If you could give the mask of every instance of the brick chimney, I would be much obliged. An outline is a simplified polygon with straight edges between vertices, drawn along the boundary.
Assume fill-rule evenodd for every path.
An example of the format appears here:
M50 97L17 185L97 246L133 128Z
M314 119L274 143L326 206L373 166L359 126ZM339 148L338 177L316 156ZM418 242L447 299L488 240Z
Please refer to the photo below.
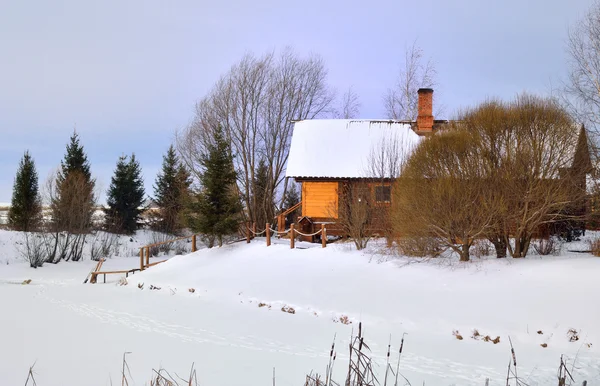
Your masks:
M432 113L432 103L433 89L429 88L420 88L418 91L418 106L417 129L417 134L425 134L432 133L433 123L434 119Z

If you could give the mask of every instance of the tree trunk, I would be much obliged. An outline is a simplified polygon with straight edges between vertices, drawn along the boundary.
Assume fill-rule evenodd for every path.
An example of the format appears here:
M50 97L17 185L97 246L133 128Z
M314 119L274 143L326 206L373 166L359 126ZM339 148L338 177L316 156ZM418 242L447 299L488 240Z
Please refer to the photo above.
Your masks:
M470 259L470 255L469 251L470 247L470 244L464 244L461 246L460 255L460 261L465 262L469 261Z
M507 246L506 239L503 237L494 237L489 239L489 240L494 246L496 253L496 257L499 258L506 258L507 256Z

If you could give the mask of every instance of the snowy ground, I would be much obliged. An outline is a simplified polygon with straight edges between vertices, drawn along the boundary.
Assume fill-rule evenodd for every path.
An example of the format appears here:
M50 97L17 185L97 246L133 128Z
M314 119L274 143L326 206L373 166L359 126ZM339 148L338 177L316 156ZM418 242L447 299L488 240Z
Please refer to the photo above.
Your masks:
M62 263L34 270L14 260L0 267L0 298L3 306L0 321L0 384L23 384L29 367L35 363L37 385L118 385L122 354L127 351L131 373L136 385L148 384L152 368L164 368L185 375L193 361L203 385L272 385L272 368L276 369L276 385L300 385L309 371L324 372L332 339L337 334L338 359L333 378L343 382L348 339L360 320L381 371L391 333L393 350L397 350L402 334L407 332L400 370L415 385L483 385L488 377L491 385L504 385L510 352L509 335L516 349L519 375L530 385L556 384L556 373L561 353L576 363L574 370L577 381L588 379L588 385L600 385L600 280L600 259L587 254L564 252L561 257L533 256L520 260L485 259L465 264L443 259L425 261L376 255L377 244L368 253L359 253L344 245L290 250L284 243L267 247L261 240L180 256L129 278L127 286L118 286L116 276L106 284L81 284L95 262ZM137 258L118 257L105 262L106 269L136 267ZM471 338L473 330L501 339L497 345ZM566 333L572 328L579 332L579 340L571 343ZM585 244L565 246L565 250L585 248ZM452 333L457 329L465 339L459 341ZM282 307L295 309L295 314L280 311ZM346 325L339 321L346 318L354 323ZM24 279L31 279L31 285L21 285ZM1 241L11 232L0 232ZM0 251L11 248L5 242Z

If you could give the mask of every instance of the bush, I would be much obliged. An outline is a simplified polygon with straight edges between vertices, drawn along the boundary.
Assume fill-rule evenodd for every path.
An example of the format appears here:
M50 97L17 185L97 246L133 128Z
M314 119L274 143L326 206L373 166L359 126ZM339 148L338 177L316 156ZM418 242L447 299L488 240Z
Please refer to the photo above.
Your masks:
M97 232L93 240L90 248L90 252L91 260L98 261L103 258L118 254L118 240L119 236L115 234L107 232Z
M471 252L475 257L479 258L490 255L492 251L492 248L489 241L488 240L478 239L480 240L475 240L472 246L472 252Z
M541 239L533 243L533 247L537 254L543 256L552 254L553 255L558 255L561 250L561 242L555 237L551 237L547 239Z
M590 246L591 253L595 256L600 257L600 238L597 238L593 239L588 241L588 242Z
M439 257L443 251L441 244L438 239L431 237L412 237L410 238L405 238L399 239L397 243L398 245L399 253L406 256L415 257Z
M48 244L45 235L40 233L36 233L24 232L23 241L20 245L20 254L30 263L30 267L34 268L41 267L48 257Z

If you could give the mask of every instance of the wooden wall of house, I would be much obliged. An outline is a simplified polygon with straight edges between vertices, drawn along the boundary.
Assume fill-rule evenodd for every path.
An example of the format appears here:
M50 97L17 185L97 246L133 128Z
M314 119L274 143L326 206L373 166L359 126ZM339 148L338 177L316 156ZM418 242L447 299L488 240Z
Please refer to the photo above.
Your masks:
M338 182L323 182L319 181L311 182L306 181L302 183L302 216L326 218L337 218L338 204Z

